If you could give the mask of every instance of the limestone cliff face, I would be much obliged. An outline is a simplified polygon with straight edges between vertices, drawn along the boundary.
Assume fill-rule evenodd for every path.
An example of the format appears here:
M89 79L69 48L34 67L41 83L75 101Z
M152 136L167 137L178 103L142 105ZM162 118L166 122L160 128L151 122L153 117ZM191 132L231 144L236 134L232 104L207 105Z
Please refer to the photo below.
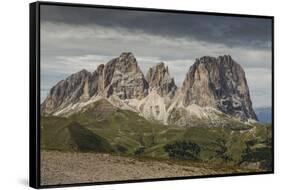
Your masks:
M170 76L169 71L167 66L166 68L163 62L161 62L155 66L150 68L149 69L146 76L146 79L149 85L149 91L156 90L159 95L163 97L166 96L170 96L168 97L173 98L177 89L177 87L175 84L174 79Z
M145 97L147 95L148 91L148 85L141 70L140 69L135 58L132 53L122 53L119 57L114 59L109 62L115 66L114 71L112 75L111 81L109 86L107 95L110 96L110 95L114 95L118 96L121 100L128 99L141 99Z
M196 60L186 75L183 85L181 90L184 95L183 103L186 106L193 104L198 105L202 107L212 107L217 109L227 114L244 121L244 120L251 119L258 120L253 110L248 87L244 71L241 66L234 61L229 55L225 55L217 58L211 57L206 56Z

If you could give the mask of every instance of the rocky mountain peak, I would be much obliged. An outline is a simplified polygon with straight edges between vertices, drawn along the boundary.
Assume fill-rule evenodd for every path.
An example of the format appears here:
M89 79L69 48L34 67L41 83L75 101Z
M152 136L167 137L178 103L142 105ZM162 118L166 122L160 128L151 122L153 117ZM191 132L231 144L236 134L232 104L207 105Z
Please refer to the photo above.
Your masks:
M72 103L79 102L80 98L84 93L86 97L87 96L84 88L87 82L91 77L91 73L84 69L80 71L71 75L64 80L59 81L54 87L52 87L47 97L43 103L42 102L41 108L42 112L48 114L53 112Z
M120 71L121 73L132 72L141 72L140 68L138 66L137 61L133 54L130 52L123 52L119 57L114 59L116 66L115 64L116 69Z
M134 58L134 56L132 52L122 52L119 57L119 59L123 59Z
M242 120L252 119L257 120L257 118L253 110L248 87L244 71L241 66L237 63L228 55L220 56L218 58L206 56L197 59L186 75L186 77L183 83L182 90L184 94L184 105L188 106L189 105L194 104L198 105L202 107L212 107L217 109L227 114Z
M110 75L112 75L111 81L107 93L108 91L108 96L115 95L124 100L125 99L140 99L146 96L148 92L148 85L141 70L140 69L137 63L137 61L133 54L129 52L124 52L126 53L122 53L119 57L112 59L109 63L105 64L112 64L111 68L115 67L111 71Z
M173 97L177 88L177 87L175 84L174 79L170 76L168 68L168 66L165 67L165 65L162 61L158 64L150 68L149 69L146 75L146 79L149 85L149 89L152 90L156 90L159 95L164 96L168 95L171 97Z

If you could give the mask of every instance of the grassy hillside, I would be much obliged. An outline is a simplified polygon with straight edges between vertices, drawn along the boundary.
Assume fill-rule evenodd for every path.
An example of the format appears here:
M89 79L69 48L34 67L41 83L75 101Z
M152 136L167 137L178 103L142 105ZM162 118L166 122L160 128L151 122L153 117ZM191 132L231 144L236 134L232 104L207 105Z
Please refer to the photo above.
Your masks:
M215 164L222 164L232 166L244 166L268 170L271 169L271 125L265 125L257 124L254 126L245 125L235 121L229 121L228 125L224 127L209 127L207 123L197 121L197 127L183 128L175 126L167 126L154 122L150 122L133 112L116 109L111 104L104 100L91 104L81 112L67 118L57 117L41 117L41 145L42 149L68 151L99 152L110 152L114 154L119 154L127 156L134 156L158 159L166 159L185 160Z
M69 121L65 119L52 117L48 117L43 119L41 130L41 145L42 149L56 150L67 151L93 152L114 152L114 150L111 146L106 139L94 133L88 129L82 126L78 123L74 121Z

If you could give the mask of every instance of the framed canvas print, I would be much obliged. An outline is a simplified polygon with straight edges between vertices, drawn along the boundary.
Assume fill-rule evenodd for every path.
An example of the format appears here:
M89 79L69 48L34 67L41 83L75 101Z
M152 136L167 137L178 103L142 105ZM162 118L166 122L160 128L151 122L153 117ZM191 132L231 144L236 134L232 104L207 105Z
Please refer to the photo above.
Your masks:
M30 3L30 186L36 188L165 180L274 173L273 120L274 103L273 82L274 57L273 52L273 16L264 16L138 8L43 2Z

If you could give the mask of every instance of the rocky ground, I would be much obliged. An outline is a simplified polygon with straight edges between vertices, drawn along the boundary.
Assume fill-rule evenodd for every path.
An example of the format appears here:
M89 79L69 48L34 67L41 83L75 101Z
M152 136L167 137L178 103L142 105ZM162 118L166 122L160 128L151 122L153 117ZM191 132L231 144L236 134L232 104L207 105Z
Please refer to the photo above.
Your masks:
M78 153L51 151L41 151L41 185L68 184L75 183L98 182L107 181L130 180L156 178L162 178L182 176L208 175L213 174L219 174L226 173L222 170L220 171L213 169L185 164L186 165L172 163L171 161L158 161L117 156L113 156L109 154L95 153Z

